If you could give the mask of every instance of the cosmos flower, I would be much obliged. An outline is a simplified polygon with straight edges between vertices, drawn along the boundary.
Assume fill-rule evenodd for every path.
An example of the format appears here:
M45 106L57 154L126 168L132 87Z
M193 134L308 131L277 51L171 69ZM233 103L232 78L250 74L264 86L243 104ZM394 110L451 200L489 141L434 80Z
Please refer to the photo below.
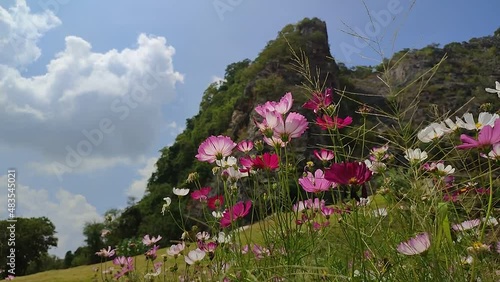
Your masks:
M191 194L191 198L195 200L204 201L206 201L211 190L211 188L209 187L202 187L201 189L193 191Z
M206 254L204 251L198 248L196 249L191 251L183 258L185 258L185 262L190 265L198 264L204 258Z
M253 149L254 145L252 141L250 140L243 140L237 144L237 149L242 152L246 154L250 152Z
M447 127L446 124L442 123L431 123L431 124L420 131L417 135L418 139L422 142L424 143L428 143L436 139L441 137L445 134L452 132L453 130Z
M224 196L222 195L216 195L216 196L209 198L207 202L207 205L210 209L215 210L223 206L224 200Z
M306 118L302 115L298 113L292 112L288 114L288 115L284 121L280 116L277 126L273 128L274 133L273 136L278 138L285 142L289 142L293 138L297 138L301 136L305 132L308 127L308 123Z
M426 159L427 159L428 155L427 152L423 151L420 151L422 150L418 148L416 149L409 149L405 150L405 154L404 157L411 163L418 163Z
M181 197L185 196L189 193L190 189L184 188L173 188L173 194L177 195L177 196Z
M458 149L462 149L481 148L487 147L491 145L495 145L500 142L500 119L496 119L493 126L489 125L484 126L479 132L477 140L467 135L463 134L460 136L460 140L464 143L455 147Z
M182 253L185 248L185 244L183 240L181 243L172 245L170 247L167 251L167 254L170 256L176 257L180 254Z
M322 149L320 151L316 150L314 150L314 155L320 160L324 162L332 160L334 157L334 152L330 150Z
M320 192L327 191L333 186L333 183L329 181L324 178L324 172L320 169L316 169L314 176L311 172L307 172L307 176L303 177L298 180L299 183L306 192L316 193Z
M149 246L150 246L156 243L161 240L162 237L159 234L158 237L151 237L151 239L149 234L147 234L143 237L142 241L144 245Z
M463 116L463 120L460 118L456 117L456 124L459 128L463 128L469 130L479 130L483 128L484 126L489 125L493 125L495 121L499 118L499 114L493 114L486 112L481 112L478 116L478 120L479 121L475 122L472 114L470 113L465 113Z
M232 141L230 137L220 135L218 136L209 136L206 140L202 142L198 149L198 153L195 157L200 161L205 161L211 163L215 162L216 160L220 160L224 157L230 156L233 149L238 145Z
M238 203L226 210L220 220L221 227L225 228L229 226L233 223L239 219L244 217L249 213L252 206L252 202L250 201L244 202L246 203L240 202Z
M333 118L327 115L323 115L323 117L317 117L316 121L318 125L321 129L325 130L330 129L336 129L334 128L340 129L350 125L353 121L351 117L349 116L344 119L342 118L337 117L333 117Z
M496 143L495 145L494 143L492 150L487 154L482 153L480 154L482 157L491 159L496 160L500 160L500 143Z
M105 257L110 257L114 255L115 255L115 249L111 249L111 245L110 247L109 245L107 249L104 248L94 254L98 255L96 256Z
M302 105L303 108L313 110L315 114L316 113L322 109L323 109L329 106L332 102L332 90L331 88L327 88L324 93L316 93L318 92L313 93L311 99Z
M330 168L325 169L325 178L330 181L338 184L349 185L361 185L366 182L370 180L372 173L368 168L365 163L359 162L345 162L341 163L337 163L333 164Z
M486 91L489 93L497 94L500 99L500 82L496 81L495 83L496 85L496 89L489 88L485 88L485 92Z
M427 232L423 232L405 242L400 243L397 248L397 251L402 254L407 255L414 255L422 253L426 251L430 246L430 240L429 235Z
M257 169L262 169L266 170L267 169L271 170L275 170L280 167L279 166L279 158L277 154L264 153L263 155L257 156L252 161L252 168Z
M374 173L380 173L386 170L387 168L386 164L382 162L378 161L372 161L368 159L364 161L364 162L368 169Z
M475 219L466 221L463 222L458 224L454 224L452 225L452 229L456 231L463 231L467 230L472 229L480 225L481 221L478 219Z

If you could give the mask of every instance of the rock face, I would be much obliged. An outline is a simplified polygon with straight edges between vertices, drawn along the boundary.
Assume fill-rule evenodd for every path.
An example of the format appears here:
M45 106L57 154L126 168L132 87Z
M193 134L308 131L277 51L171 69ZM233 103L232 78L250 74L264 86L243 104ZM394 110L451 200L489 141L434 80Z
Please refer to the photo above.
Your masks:
M294 68L297 64L290 48L290 45L299 57L305 56L313 77L316 76L316 70L320 70L320 80L326 87L339 88L339 82L338 77L339 69L330 52L326 23L316 18L304 20L295 25L289 25L282 30L276 39L269 43L253 64L260 64L259 69L252 80L247 84L240 100L236 103L229 126L232 139L237 140L243 137L252 140L258 139L260 134L253 121L256 114L253 109L258 105L270 100L277 100L287 92L293 92L294 98L305 102L304 90L297 87L305 80ZM307 115L300 107L300 103L296 102L292 110ZM307 141L296 145L305 151ZM261 91L263 85L265 85L266 92ZM307 140L309 138L301 138Z

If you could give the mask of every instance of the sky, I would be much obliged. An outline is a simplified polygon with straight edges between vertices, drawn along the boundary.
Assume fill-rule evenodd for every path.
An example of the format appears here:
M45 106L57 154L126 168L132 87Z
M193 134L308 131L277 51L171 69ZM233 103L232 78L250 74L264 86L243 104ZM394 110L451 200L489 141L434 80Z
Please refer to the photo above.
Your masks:
M17 216L28 217L46 216L55 224L59 243L50 253L63 257L66 251L75 249L83 244L82 228L85 222L100 221L106 210L126 207L128 197L141 198L159 155L160 149L171 144L186 125L184 121L197 113L202 95L209 84L223 78L226 65L248 58L254 60L269 40L273 40L285 25L298 22L305 17L318 17L327 23L331 52L336 61L350 66L379 64L382 59L403 48L420 48L433 43L445 44L493 34L500 25L498 21L499 1L434 0L382 0L378 1L340 0L283 1L249 0L145 0L141 1L113 0L104 1L48 0L1 0L0 5L0 166L0 187L7 187L7 169L14 168L17 172ZM1 220L7 217L7 191L0 192Z

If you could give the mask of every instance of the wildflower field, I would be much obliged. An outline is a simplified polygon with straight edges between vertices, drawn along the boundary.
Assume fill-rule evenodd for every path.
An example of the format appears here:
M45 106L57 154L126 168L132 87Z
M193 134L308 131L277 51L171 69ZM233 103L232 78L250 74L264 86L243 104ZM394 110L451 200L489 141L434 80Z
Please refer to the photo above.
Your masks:
M189 176L186 187L174 189L175 198L166 197L162 212L167 218L171 215L170 208L184 200L201 202L205 220L198 225L199 230L185 230L183 218L172 218L185 231L166 252L158 250L156 243L162 239L160 234L144 236L142 243L148 248L143 258L126 257L108 247L98 252L105 262L94 278L99 281L408 281L498 281L500 277L500 236L498 227L499 205L500 118L494 109L484 107L477 117L469 112L457 117L449 115L422 125L414 132L406 123L399 123L397 95L393 98L395 113L388 113L361 103L358 113L364 120L356 121L350 116L338 116L341 100L354 96L349 93L319 88L311 90L307 102L300 106L311 111L316 118L310 121L303 115L292 110L295 106L293 93L287 93L278 101L270 101L255 107L258 118L254 121L261 134L261 140L232 140L226 136L210 136L198 148L197 160L211 164L216 181L214 187L201 187L196 171ZM310 127L320 127L329 142L318 144L314 151L315 160L306 162L305 167L296 167L302 158L294 152L294 141L303 136ZM366 127L366 121L380 116L393 121L392 128L377 135L375 141L366 138L377 129ZM496 89L485 87L492 100L500 98L500 84L496 81ZM243 184L252 191L244 195L238 191ZM417 96L413 108L404 109L406 116L419 105ZM139 269L137 260L147 261Z
M159 249L157 243L164 238L159 234L147 234L135 246L144 250L144 255L133 257L111 247L96 251L102 258L102 264L93 266L94 272L87 266L78 270L94 281L500 281L499 187L500 139L500 120L497 109L488 104L482 105L478 115L467 113L457 116L451 112L445 116L429 119L426 123L412 126L401 117L412 117L418 107L418 95L410 107L401 108L397 92L390 98L392 112L362 103L362 96L333 89L322 89L318 80L305 76L312 84L303 86L309 93L305 103L297 104L292 92L286 93L277 101L268 101L255 107L256 117L254 121L260 135L260 140L232 140L227 135L210 136L200 144L195 159L213 166L214 185L201 187L198 173L193 171L186 181L185 187L173 189L174 197L166 197L161 212L167 220L174 220L183 232L168 249ZM314 159L305 161L302 155L296 153L295 142L314 127L318 127L327 141L314 147ZM184 200L201 205L203 219L192 229L186 230L184 216L176 217L170 210ZM343 98L358 102L357 120L352 116L339 116ZM484 87L492 101L500 98L500 82L494 88ZM301 107L311 112L312 120L293 110ZM246 187L247 193L241 193L241 187Z

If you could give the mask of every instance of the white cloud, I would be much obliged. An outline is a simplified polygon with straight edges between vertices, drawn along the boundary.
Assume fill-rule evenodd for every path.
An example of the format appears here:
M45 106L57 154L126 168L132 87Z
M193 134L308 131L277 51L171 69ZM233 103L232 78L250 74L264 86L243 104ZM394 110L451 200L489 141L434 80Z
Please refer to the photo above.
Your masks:
M98 221L102 221L102 217L97 212L96 208L87 202L86 198L79 194L73 194L61 188L53 195L50 195L48 191L44 189L33 189L27 186L18 184L16 189L17 209L17 216L24 217L40 217L44 216L50 219L56 228L56 236L58 239L58 247L49 251L62 258L68 250L74 250L83 244L84 238L83 233L83 227L86 222ZM0 193L0 202L6 203L6 193ZM0 183L6 183L7 179L6 174L0 177ZM6 218L6 210L2 210L1 218Z
M226 80L224 78L214 75L213 74L211 83L215 83L218 82L216 83L226 82Z
M141 169L138 172L141 178L134 181L133 182L127 190L125 194L129 197L133 197L136 199L141 199L144 195L144 193L146 189L147 183L152 174L156 169L156 163L158 160L158 158L151 158L146 161L146 162L145 166Z
M0 64L15 66L21 66L29 64L37 60L41 56L41 51L36 45L39 39L49 30L61 24L61 21L54 15L52 11L48 10L36 14L32 13L24 0L17 0L15 5L7 9L0 7L0 51Z
M59 167L55 173L58 177L67 172L72 172L89 168L102 169L103 159L120 160L113 163L123 163L124 159L133 160L148 151L154 143L156 135L161 131L162 117L162 105L169 102L175 95L175 84L183 81L183 76L174 70L172 58L176 50L167 44L165 38L140 34L135 49L111 50L105 53L92 52L91 44L80 38L73 36L66 37L66 48L49 63L45 74L31 77L23 77L18 70L6 65L0 65L0 120L8 120L12 122L0 124L0 131L5 132L0 137L0 142L12 146L34 149L45 155L47 162L40 163L37 167ZM93 166L96 162L102 166Z

